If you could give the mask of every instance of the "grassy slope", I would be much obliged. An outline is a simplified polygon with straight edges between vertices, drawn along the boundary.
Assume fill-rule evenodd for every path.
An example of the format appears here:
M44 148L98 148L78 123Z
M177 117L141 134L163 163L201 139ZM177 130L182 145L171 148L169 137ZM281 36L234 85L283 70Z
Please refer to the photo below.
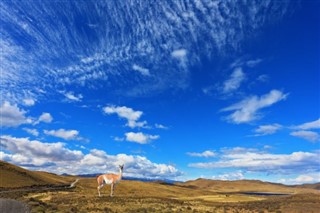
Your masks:
M320 205L319 194L319 190L291 187L278 184L266 183L259 181L220 181L200 179L183 183L178 183L174 185L168 185L163 183L122 180L115 190L115 197L109 198L110 186L106 186L101 190L104 197L98 197L97 188L97 183L95 178L81 178L74 189L55 191L46 191L18 192L13 190L12 192L3 194L0 193L0 197L11 198L26 202L31 208L33 212L123 212L222 212L274 212L278 211L291 213L296 212L316 212ZM0 171L1 187L17 187L44 184L59 184L73 181L74 177L64 177L44 172L32 172L10 164L0 161ZM298 193L291 196L271 197L264 197L244 195L236 193L241 191L288 192Z
M193 180L182 183L177 183L178 185L190 188L199 189L205 189L210 191L219 192L262 192L285 193L300 193L315 192L315 190L305 187L301 186L297 187L280 184L265 182L260 181L256 180L249 180L227 181L213 180L203 179L196 179L198 180Z
M64 177L49 173L45 172L30 171L3 161L0 161L0 188L12 188L32 186L39 185L54 185L67 184L71 182L74 178L66 177Z

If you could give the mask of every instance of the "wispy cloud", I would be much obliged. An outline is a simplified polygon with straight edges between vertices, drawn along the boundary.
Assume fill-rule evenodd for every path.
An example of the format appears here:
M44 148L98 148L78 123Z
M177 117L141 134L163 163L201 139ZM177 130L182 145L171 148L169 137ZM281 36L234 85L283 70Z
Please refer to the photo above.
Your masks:
M216 156L216 153L212 151L208 150L205 151L200 153L194 152L187 152L186 154L193 157L204 157L209 158L207 157L212 157Z
M127 132L126 134L125 132L126 140L126 141L139 143L140 144L146 144L153 140L156 140L160 138L160 136L158 135L153 135L145 134L141 132Z
M248 60L246 63L247 66L250 67L254 67L261 63L263 60L261 59L256 59L254 60Z
M312 142L320 141L320 137L319 133L313 131L301 130L299 131L295 131L290 133L291 136L299 137Z
M316 130L320 129L320 117L319 119L314 121L308 122L298 125L292 126L289 128L297 130L292 132L289 135L301 138L309 141L314 142L320 141L320 135L318 131Z
M243 100L228 107L222 109L221 111L224 112L233 111L233 113L228 116L227 115L227 120L233 123L239 124L242 123L248 123L252 121L260 119L263 115L258 111L264 108L269 107L276 103L280 101L285 100L288 95L278 90L271 90L270 92L260 97L256 96L253 96L246 98Z
M155 127L155 128L160 129L168 129L170 128L164 125L160 124L158 124L156 122Z
M109 85L104 82L123 82L115 89L127 92L128 87L134 88L135 94L143 94L158 91L162 91L172 87L183 88L188 84L188 75L180 69L186 70L187 66L199 60L200 54L212 58L218 54L237 51L239 46L246 38L246 32L250 31L254 33L270 21L278 20L286 14L288 8L291 3L286 1L275 4L271 1L263 4L257 2L243 5L236 1L232 2L199 0L195 2L184 2L176 1L146 2L145 8L133 3L131 7L125 7L113 1L101 2L100 1L79 3L70 1L62 8L55 2L44 1L40 3L30 2L2 2L0 9L2 26L1 31L2 36L0 42L1 50L0 59L3 70L2 74L1 93L6 100L22 100L30 96L30 92L36 98L44 94L34 91L39 90L49 93L66 88L69 84L89 88L97 88L97 81L101 81L103 86ZM154 71L152 77L147 79L141 78L127 80L132 70L132 64L136 64L142 73L147 74L146 68L151 64ZM82 30L78 30L77 25L79 18L88 22L82 25ZM16 34L27 39L21 40L15 38ZM250 62L248 66L258 63L258 59ZM180 61L189 61L181 67ZM93 4L90 10L87 4ZM143 67L138 65L143 61ZM109 89L114 89L112 84ZM243 11L244 5L247 9Z
M150 76L150 74L149 69L142 67L138 65L134 64L132 67L133 70L137 71L141 74L145 76Z
M36 129L27 128L23 128L23 130L30 134L34 136L39 136L39 131Z
M80 102L82 99L83 98L82 94L73 94L75 93L68 91L70 92L62 92L65 97L67 101L72 102Z
M241 84L245 79L245 75L243 71L242 72L242 68L238 67L237 69L236 67L230 76L229 79L226 80L223 84L222 92L226 94L231 93L235 91L239 88Z
M298 129L305 130L316 129L320 129L320 118L317 120L313 121L304 123L293 127L293 128Z
M262 125L260 126L253 131L257 134L253 135L256 136L270 135L275 133L282 128L282 125L275 123L276 124Z
M226 149L222 150L217 161L198 163L193 163L189 164L190 167L210 169L219 168L224 168L243 169L247 171L254 172L265 172L275 174L301 174L302 170L303 173L316 172L320 172L319 165L320 163L319 152L295 152L288 154L276 154L268 153L264 151L260 151L255 149L235 148L237 149Z
M85 139L79 136L79 131L77 130L71 130L59 129L57 130L44 130L44 134L56 137L61 138L65 140L83 140Z
M245 179L245 177L242 171L240 170L241 171L236 171L222 174L214 176L212 176L212 179L221 180L240 180Z

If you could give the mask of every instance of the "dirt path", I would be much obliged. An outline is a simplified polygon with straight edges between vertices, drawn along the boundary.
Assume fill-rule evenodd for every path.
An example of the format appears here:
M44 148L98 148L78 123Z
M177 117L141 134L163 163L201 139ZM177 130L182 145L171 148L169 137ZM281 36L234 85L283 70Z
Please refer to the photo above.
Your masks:
M79 181L79 178L77 179L69 185L65 185L51 186L41 186L24 188L12 189L1 191L0 190L0 194L2 194L14 192L21 192L38 191L56 190L63 190L75 188L76 183Z

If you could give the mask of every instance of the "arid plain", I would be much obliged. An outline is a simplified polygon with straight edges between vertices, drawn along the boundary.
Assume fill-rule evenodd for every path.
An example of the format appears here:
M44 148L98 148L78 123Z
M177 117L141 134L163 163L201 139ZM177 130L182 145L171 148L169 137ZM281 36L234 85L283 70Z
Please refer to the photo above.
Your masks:
M123 180L116 186L114 198L109 196L110 190L110 186L105 186L102 190L102 197L98 197L97 188L97 183L95 178L85 178L69 176L60 176L50 173L29 171L2 161L0 163L0 196L2 204L6 201L16 200L22 202L30 212L143 212L215 212L219 213L238 212L254 212L261 213L274 212L278 213L283 212L293 213L318 212L320 208L320 197L319 184L296 186L288 186L284 185L251 180L229 181L220 181L201 179L173 184L169 184L161 181L155 182L147 182ZM77 179L79 180L73 188L69 185ZM1 205L1 211L2 213L6 205Z

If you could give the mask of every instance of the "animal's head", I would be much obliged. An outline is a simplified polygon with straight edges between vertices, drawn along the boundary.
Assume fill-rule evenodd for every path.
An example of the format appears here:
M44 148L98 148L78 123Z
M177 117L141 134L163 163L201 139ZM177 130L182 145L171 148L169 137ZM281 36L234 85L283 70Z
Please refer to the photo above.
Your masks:
M119 169L122 171L124 167L124 164L120 165L119 164Z

